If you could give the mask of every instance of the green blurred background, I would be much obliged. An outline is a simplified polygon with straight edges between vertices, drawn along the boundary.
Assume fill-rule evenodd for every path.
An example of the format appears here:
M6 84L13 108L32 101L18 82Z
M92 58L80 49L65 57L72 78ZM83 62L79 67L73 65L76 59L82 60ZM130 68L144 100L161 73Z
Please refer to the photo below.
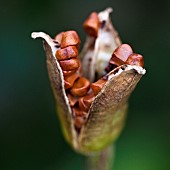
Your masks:
M114 11L111 16L114 24L120 34L124 43L128 43L132 45L135 52L143 54L145 58L145 66L147 70L147 74L141 80L130 99L130 107L126 127L116 144L116 149L115 170L170 170L170 94L169 90L170 84L170 73L169 69L170 59L170 47L169 43L170 37L170 17L169 13L170 1L168 0L155 1L143 0L117 0L113 1L109 0L86 0L82 1L74 0L70 1L52 0L46 1L34 0L3 1L1 0L0 5L0 105L0 169L7 170L85 170L85 158L71 150L63 138L55 111L55 105L47 74L45 59L45 54L40 40L33 40L29 37L32 31L44 31L53 36L60 31L65 30L73 29L77 30L83 43L85 39L85 34L82 28L82 23L93 10L100 11L109 6L113 7Z

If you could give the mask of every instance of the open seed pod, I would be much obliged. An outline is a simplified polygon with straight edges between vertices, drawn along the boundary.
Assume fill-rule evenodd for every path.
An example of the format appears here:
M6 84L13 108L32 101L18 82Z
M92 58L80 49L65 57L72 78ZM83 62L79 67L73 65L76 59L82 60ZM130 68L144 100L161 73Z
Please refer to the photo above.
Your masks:
M145 69L142 68L143 65L141 55L132 55L132 51L128 52L129 46L127 45L121 45L121 41L110 20L109 15L112 9L108 8L101 13L94 13L84 22L84 28L88 35L82 51L80 55L81 61L78 58L78 54L77 50L79 46L80 41L77 35L74 31L68 31L58 35L56 39L53 39L48 35L42 32L36 32L32 33L32 38L41 38L43 39L46 56L47 65L49 77L56 102L57 109L57 113L59 117L64 135L69 144L78 152L85 154L89 154L103 149L116 140L124 126L126 115L128 98L141 78L145 73ZM126 62L124 58L122 59L127 53L132 56ZM73 46L75 48L71 48L72 54L68 54L69 49ZM73 70L66 65L71 67L69 63L70 63L74 66ZM115 65L114 61L122 61L117 63ZM65 86L66 80L69 86ZM58 55L60 59L56 59ZM70 80L71 75L73 78Z

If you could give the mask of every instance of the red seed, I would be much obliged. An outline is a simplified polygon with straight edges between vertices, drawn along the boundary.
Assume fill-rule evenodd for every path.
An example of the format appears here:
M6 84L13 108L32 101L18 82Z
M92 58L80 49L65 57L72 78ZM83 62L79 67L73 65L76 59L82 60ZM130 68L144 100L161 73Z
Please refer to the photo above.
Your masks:
M113 53L109 63L117 66L123 65L126 61L129 56L133 53L132 48L127 44L123 44L119 46Z
M64 78L64 84L65 82L64 86L65 84L65 89L67 89L71 88L76 80L79 76L79 74L75 73L69 76L65 77Z
M78 34L77 35L76 31L67 31L63 33L61 43L61 48L64 48L70 46L77 46L78 47L80 43L80 40Z
M56 53L56 58L59 60L64 60L76 57L78 56L78 51L76 47L74 46L70 46L62 49L57 50Z
M77 129L81 129L84 124L85 124L86 120L86 118L80 116L76 116L78 117L75 117L74 122L75 126Z
M94 95L95 94L91 93L89 94L88 94L80 98L79 97L79 101L78 99L80 109L87 112L89 109L93 100L94 100Z
M71 59L59 61L61 67L63 71L67 71L74 70L79 68L79 60L76 58L71 58Z
M105 84L106 84L107 80L100 79L96 82L91 84L91 87L95 96L99 93Z
M99 15L95 12L91 13L91 14L84 23L83 26L86 32L91 36L97 37L98 33L99 25L100 27L100 22L98 16Z
M78 70L76 68L75 70L65 71L63 71L63 73L64 77L69 76L73 74Z
M142 55L133 53L133 54L130 55L125 63L131 65L135 65L139 66L144 67L144 60Z
M70 94L68 92L67 96L69 100L70 104L70 106L74 106L76 104L77 100L77 98L76 98Z
M80 77L80 78L76 80L73 86L70 91L73 96L76 96L81 97L85 95L88 91L90 88L90 84L89 80L84 77Z
M80 109L82 108L77 107L73 107L72 109L75 117L79 116L84 117L86 117L87 114L88 113L82 110Z

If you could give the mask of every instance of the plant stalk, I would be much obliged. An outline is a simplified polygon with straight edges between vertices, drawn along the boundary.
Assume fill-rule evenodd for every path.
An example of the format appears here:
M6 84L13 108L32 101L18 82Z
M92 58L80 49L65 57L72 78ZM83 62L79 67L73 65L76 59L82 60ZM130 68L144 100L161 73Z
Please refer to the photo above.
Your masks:
M113 166L115 154L115 146L111 145L110 146L106 148L102 151L89 156L88 155L87 164L87 170L111 170Z

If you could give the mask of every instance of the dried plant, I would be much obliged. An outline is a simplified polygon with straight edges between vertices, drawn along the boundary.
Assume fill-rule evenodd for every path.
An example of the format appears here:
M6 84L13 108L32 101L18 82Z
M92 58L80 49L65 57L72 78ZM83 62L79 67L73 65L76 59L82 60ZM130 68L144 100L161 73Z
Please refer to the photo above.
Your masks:
M110 146L118 137L124 127L127 109L128 98L141 78L145 73L143 56L134 53L129 44L122 44L119 36L112 24L109 15L112 11L111 7L107 9L99 13L93 12L84 23L84 28L87 34L87 38L81 53L79 54L80 39L76 31L71 30L59 33L53 38L42 32L36 32L32 33L32 38L42 38L44 43L48 72L51 85L56 102L57 109L57 113L61 123L63 133L67 141L72 147L76 151L89 157L89 169L97 170L105 170L110 169L109 162L112 162L113 151Z

